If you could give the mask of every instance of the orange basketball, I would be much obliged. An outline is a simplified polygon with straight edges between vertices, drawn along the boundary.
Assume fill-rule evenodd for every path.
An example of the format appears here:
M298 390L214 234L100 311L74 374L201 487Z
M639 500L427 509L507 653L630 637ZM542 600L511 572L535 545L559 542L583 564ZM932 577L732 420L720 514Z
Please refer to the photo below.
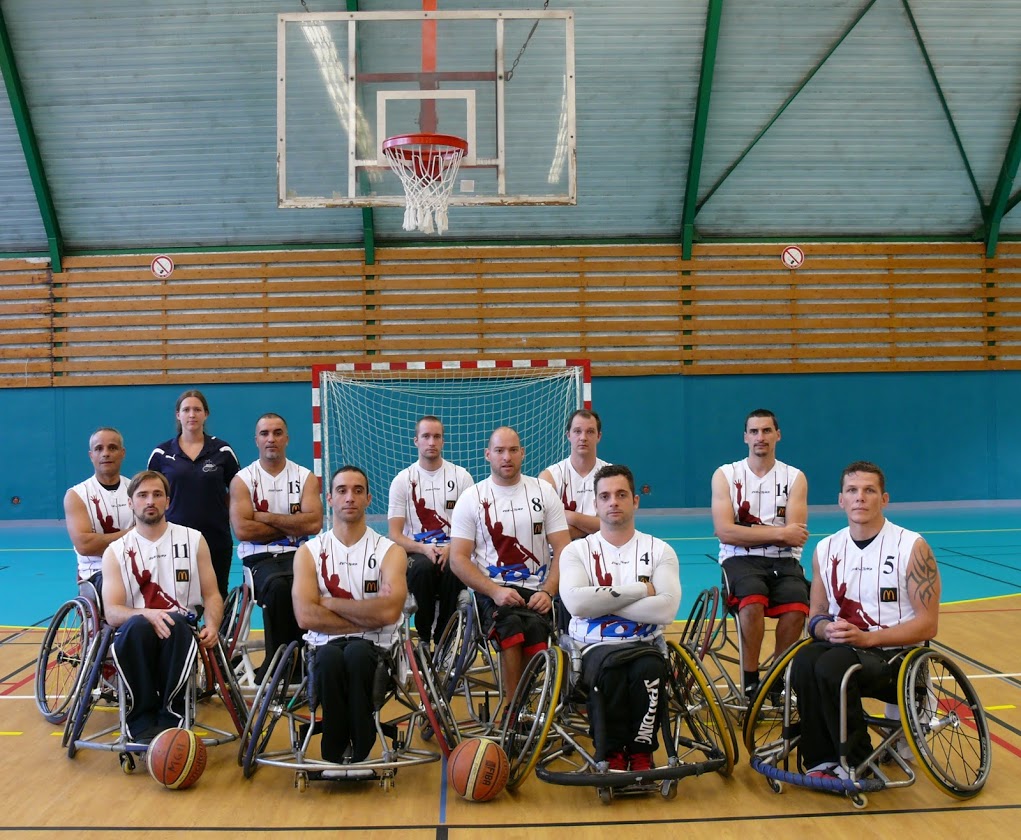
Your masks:
M206 766L207 754L205 744L190 729L172 728L163 731L153 739L146 754L146 766L153 779L160 784L169 789L179 790L188 788L196 782L202 774Z
M503 790L509 778L509 762L506 754L498 743L488 738L468 738L459 743L451 752L448 758L448 775L449 783L458 794L467 800L479 802L491 800Z

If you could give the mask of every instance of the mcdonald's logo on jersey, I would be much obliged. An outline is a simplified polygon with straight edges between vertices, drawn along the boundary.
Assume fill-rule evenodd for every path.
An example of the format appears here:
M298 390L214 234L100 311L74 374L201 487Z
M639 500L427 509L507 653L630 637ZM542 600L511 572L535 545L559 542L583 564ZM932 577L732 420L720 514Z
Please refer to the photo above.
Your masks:
M367 594L374 594L379 592L379 582L376 580L365 580L363 583L363 592Z
M289 507L291 514L296 514L301 512L301 503L291 503Z
M781 518L785 518L786 513L786 509L785 505L779 505L776 509L776 513L777 517Z
M896 603L898 600L898 589L895 587L880 587L879 599L881 603Z
M456 504L456 500L451 500L447 499L445 503L446 510L453 510Z
M539 536L543 534L544 523L540 522L533 522L533 536Z
M175 572L175 576L176 582L181 583L186 583L190 581L190 571L187 569L177 569Z

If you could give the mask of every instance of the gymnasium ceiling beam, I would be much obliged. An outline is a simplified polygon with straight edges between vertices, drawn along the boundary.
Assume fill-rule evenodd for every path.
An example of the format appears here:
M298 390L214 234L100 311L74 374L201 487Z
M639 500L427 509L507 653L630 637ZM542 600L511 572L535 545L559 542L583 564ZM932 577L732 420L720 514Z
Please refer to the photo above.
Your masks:
M682 260L690 259L694 235L694 222L702 161L704 150L716 53L719 39L723 0L709 0L707 15L693 130L682 215Z
M0 71L3 75L15 122L46 235L52 270L58 273L62 271L63 242L58 219L46 177L40 152L33 128L29 110L17 68L6 23L0 8Z
M901 0L914 34L948 123L980 208L984 203L982 195L951 113L921 34L909 4L908 0Z
M362 207L363 241L365 260L366 265L370 265L375 263L375 238L374 213L371 207ZM347 12L359 12L359 0L347 0ZM305 8L308 11L307 5Z
M986 257L991 258L995 256L1002 219L1007 209L1009 194L1015 180L1021 160L1021 113L1019 111L990 203L985 210L984 239L986 246Z
M729 167L722 174L698 204L694 211L696 215L709 200L712 196L786 110L848 36L878 0L870 0L866 5L818 62L802 80L774 114Z

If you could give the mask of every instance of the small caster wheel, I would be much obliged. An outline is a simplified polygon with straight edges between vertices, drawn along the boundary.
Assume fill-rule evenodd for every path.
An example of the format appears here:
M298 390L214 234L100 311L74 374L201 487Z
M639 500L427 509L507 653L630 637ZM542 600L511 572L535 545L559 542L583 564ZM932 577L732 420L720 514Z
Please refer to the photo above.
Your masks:
M299 793L304 793L307 791L308 783L308 776L306 772L302 771L295 772L294 786Z
M663 799L670 801L676 799L678 792L678 785L676 780L664 780L660 786L660 793Z
M609 787L601 787L596 789L600 802L604 805L610 805L613 800L613 789Z
M136 768L136 763L133 757L130 753L121 753L119 757L121 770L126 775L133 774Z
M852 794L850 798L852 806L857 810L861 810L866 808L868 804L868 799L866 795L862 793Z
M394 789L395 782L393 776L383 776L380 780L380 786L386 794L390 792Z
M783 784L775 779L769 779L768 782L770 788L774 793L779 794L783 792Z

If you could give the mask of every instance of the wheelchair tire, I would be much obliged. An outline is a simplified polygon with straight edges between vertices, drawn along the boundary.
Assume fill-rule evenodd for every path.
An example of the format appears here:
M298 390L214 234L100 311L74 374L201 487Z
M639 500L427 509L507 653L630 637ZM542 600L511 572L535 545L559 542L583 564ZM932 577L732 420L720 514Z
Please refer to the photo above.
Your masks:
M461 741L457 725L446 698L439 689L426 653L421 647L415 646L409 638L404 644L407 658L423 709L435 735L444 757L449 757L451 750Z
M94 638L88 649L80 678L74 692L74 699L67 717L62 743L67 749L69 759L74 757L77 751L77 743L83 732L88 719L99 698L99 689L106 657L114 635L114 628L106 626L99 635Z
M770 697L778 686L781 690L784 685L787 668L800 648L811 643L811 639L806 638L798 641L777 657L760 682L758 690L751 702L746 713L743 728L743 741L750 756L758 749L768 744L776 744L783 738L784 716L782 707L774 707ZM798 722L796 703L792 702L790 722L792 726Z
M510 762L510 770L507 788L514 791L521 784L536 765L544 745L560 702L566 665L565 657L560 647L553 647L535 654L526 666L505 717L500 740Z
M89 645L97 631L98 621L95 605L86 598L77 597L62 604L49 624L38 654L35 675L35 701L40 712L49 723L58 724L65 721L74 698L74 690L79 680Z
M937 650L919 647L906 654L898 676L898 702L906 740L925 775L945 793L959 799L968 799L978 794L988 779L991 765L991 741L985 712L973 686L958 665Z
M239 752L244 778L251 778L258 766L257 759L266 749L277 722L282 716L288 704L288 694L294 676L301 673L301 644L293 641L284 649L280 648L274 656L273 666L257 697L257 704L253 704L249 720L242 734Z
M708 759L722 757L725 761L717 770L720 775L729 776L732 772L737 756L737 739L729 716L725 711L718 692L698 658L688 649L671 642L668 646L671 714L673 742L675 751L682 746L702 752ZM686 739L682 734L682 726L686 726L691 736Z

